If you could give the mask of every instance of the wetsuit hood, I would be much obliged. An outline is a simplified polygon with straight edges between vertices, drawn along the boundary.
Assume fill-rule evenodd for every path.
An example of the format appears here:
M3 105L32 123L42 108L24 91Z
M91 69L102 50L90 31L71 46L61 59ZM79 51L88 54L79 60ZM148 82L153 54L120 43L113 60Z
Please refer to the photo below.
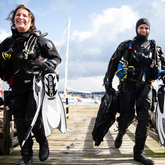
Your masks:
M141 40L143 42L148 40L148 36L149 34L145 36L144 35L140 35L137 30L138 30L138 27L143 24L145 24L149 26L150 29L150 24L149 20L145 18L142 18L138 20L136 24L136 35L137 33L136 39Z

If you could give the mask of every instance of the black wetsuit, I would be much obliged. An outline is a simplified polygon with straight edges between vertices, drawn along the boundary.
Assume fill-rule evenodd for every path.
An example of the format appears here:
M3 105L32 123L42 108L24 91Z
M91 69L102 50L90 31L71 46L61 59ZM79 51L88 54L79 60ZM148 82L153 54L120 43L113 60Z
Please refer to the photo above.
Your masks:
M136 37L131 41L125 41L120 44L110 60L108 67L108 72L107 70L104 80L104 84L111 89L112 85L112 81L118 66L119 62L122 58L128 62L128 66L134 66L134 72L127 73L127 77L124 81L120 81L119 88L121 92L121 96L120 100L122 105L120 107L120 116L118 117L118 121L119 131L124 132L128 127L131 123L135 116L135 111L136 109L138 124L136 129L135 140L134 154L143 152L148 130L151 123L150 110L153 110L153 93L152 80L157 79L158 70L162 67L161 64L161 57L163 54L160 47L156 47L156 50L154 41L144 40L140 39Z
M13 50L9 53L12 57L6 57L6 59L1 56L0 59L0 65L2 73L1 74L1 78L6 81L13 76L12 92L14 93L15 97L15 108L13 112L12 112L14 116L14 120L16 124L18 137L20 146L30 125L36 111L36 103L34 99L33 94L32 86L33 74L27 74L27 70L31 69L34 65L35 59L39 57L47 58L49 62L49 60L53 60L54 64L54 68L62 61L53 43L49 40L45 38L38 32L36 32L40 35L36 35L37 41L34 48L34 52L27 57L23 54L23 50L29 39L33 34L33 36L36 34L28 32L24 33L19 33L15 28L12 32L12 36L6 39L1 43L0 48L0 54L1 54L11 49ZM40 143L45 140L45 136L42 122L41 121L41 117L39 117L32 131L33 131L36 141ZM24 159L31 159L28 157L32 157L33 153L32 149L33 141L31 135L30 135L25 144L23 148L21 148L21 153Z

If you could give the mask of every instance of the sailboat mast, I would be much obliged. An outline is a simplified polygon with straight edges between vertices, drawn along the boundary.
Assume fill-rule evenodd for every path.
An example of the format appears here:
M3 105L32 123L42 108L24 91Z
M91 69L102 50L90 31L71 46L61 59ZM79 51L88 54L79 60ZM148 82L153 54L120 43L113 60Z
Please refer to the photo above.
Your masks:
M65 78L64 91L64 96L67 96L67 85L68 71L68 59L69 45L69 40L70 26L70 20L72 19L68 18L68 23L67 28L68 26L67 35L67 42L66 53L66 57L65 70Z

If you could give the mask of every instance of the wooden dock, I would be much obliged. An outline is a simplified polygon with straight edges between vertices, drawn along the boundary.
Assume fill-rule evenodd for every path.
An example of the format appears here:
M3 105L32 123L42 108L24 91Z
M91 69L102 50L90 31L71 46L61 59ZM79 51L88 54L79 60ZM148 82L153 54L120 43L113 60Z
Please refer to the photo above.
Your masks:
M38 152L39 146L37 142L35 142L33 148L34 154L33 165L39 165L43 164L48 165L63 165L61 164L70 165L105 165L109 164L120 165L122 164L127 165L140 164L133 160L133 151L135 131L135 126L133 125L130 126L127 133L124 137L123 146L119 149L114 148L114 140L117 134L116 129L116 123L111 127L109 132L108 132L100 146L96 147L95 148L91 133L92 132L99 105L70 105L69 110L69 118L67 118L67 133L65 134L60 133L58 130L55 130L52 135L48 138L50 150L50 155L48 159L44 162L40 162L38 156ZM159 147L158 142L154 140L150 137L148 137L146 143L144 153L148 158L152 158L155 162L156 165L165 165L165 151L164 147ZM0 155L0 165L10 165L16 162L21 158L20 153L20 147L16 147L11 155Z

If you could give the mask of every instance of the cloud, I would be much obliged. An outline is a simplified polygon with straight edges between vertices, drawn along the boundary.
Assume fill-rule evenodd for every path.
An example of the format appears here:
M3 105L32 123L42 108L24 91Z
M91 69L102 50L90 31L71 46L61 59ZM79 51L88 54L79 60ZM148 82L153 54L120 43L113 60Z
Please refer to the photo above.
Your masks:
M73 37L78 37L80 41L83 41L91 37L92 35L92 33L90 31L80 32L77 30L73 32Z
M134 31L132 29L134 28L137 18L136 14L132 11L130 7L126 6L122 6L121 8L113 8L107 9L102 11L102 14L96 15L98 14L94 13L90 16L91 20L91 31L85 31L81 32L77 30L73 32L70 38L69 53L68 75L73 77L72 71L78 77L84 77L85 72L89 72L88 76L97 76L104 75L106 71L108 64L110 58L117 46L121 41L119 35L123 33L128 35L126 36L133 36ZM133 34L129 33L131 28L132 33ZM63 77L65 74L59 74ZM65 67L63 63L61 67ZM82 67L86 68L83 71ZM123 39L125 36L123 34ZM81 64L83 60L83 65Z
M74 88L74 87L79 89L93 91L97 91L104 90L103 85L102 87L103 82L103 78L107 69L108 64L111 56L115 50L118 44L124 39L125 35L132 37L134 33L133 28L134 30L135 23L137 19L137 15L133 12L129 6L123 6L120 8L111 8L103 10L101 14L94 13L90 15L91 23L91 27L90 31L77 31L79 30L74 31L70 38L69 51L68 77L68 86ZM63 84L64 78L64 74L65 62L64 60L60 67L59 73L62 80L59 84ZM115 88L117 87L118 81L115 77L114 84ZM65 52L64 49L62 55ZM121 38L122 36L123 33L123 39ZM62 85L59 87L62 88Z
M92 76L88 78L82 77L73 79L75 80L71 79L68 79L67 84L67 86L71 88L80 90L85 91L93 92L100 91L105 91L104 87L103 86L103 76L100 76L96 77ZM63 90L64 79L60 79L60 80L58 88L62 90Z
M105 10L102 11L102 14L96 15L98 14L94 13L90 16L91 20L91 30L89 31L79 32L77 29L73 34L71 39L71 43L75 39L79 46L80 44L80 51L85 62L86 61L90 61L88 60L95 61L104 61L103 58L107 60L106 56L111 56L115 50L115 47L123 40L125 40L124 36L131 37L132 39L134 32L135 31L131 29L134 29L135 23L137 19L137 15L132 11L130 7L126 6L122 6L122 7L118 9L116 8L112 8ZM125 34L122 39L119 35L123 36L120 34ZM72 52L72 47L70 47L70 51ZM103 53L107 53L108 54L103 54ZM73 58L76 59L76 57ZM109 54L108 52L109 49Z
M5 30L0 28L0 39L1 43L3 40L11 35L12 34L5 31Z
M81 32L80 33L77 29L73 34L73 36L81 41L85 40L89 38L93 39L94 35L99 40L95 40L100 43L100 39L102 42L106 39L105 38L111 41L115 41L113 40L116 39L116 34L123 32L127 29L131 29L134 25L137 18L136 14L130 9L130 7L125 5L118 9L117 8L113 8L107 9L102 11L102 14L98 15L95 13L94 13L90 16L91 18L91 27L92 27L91 31Z

